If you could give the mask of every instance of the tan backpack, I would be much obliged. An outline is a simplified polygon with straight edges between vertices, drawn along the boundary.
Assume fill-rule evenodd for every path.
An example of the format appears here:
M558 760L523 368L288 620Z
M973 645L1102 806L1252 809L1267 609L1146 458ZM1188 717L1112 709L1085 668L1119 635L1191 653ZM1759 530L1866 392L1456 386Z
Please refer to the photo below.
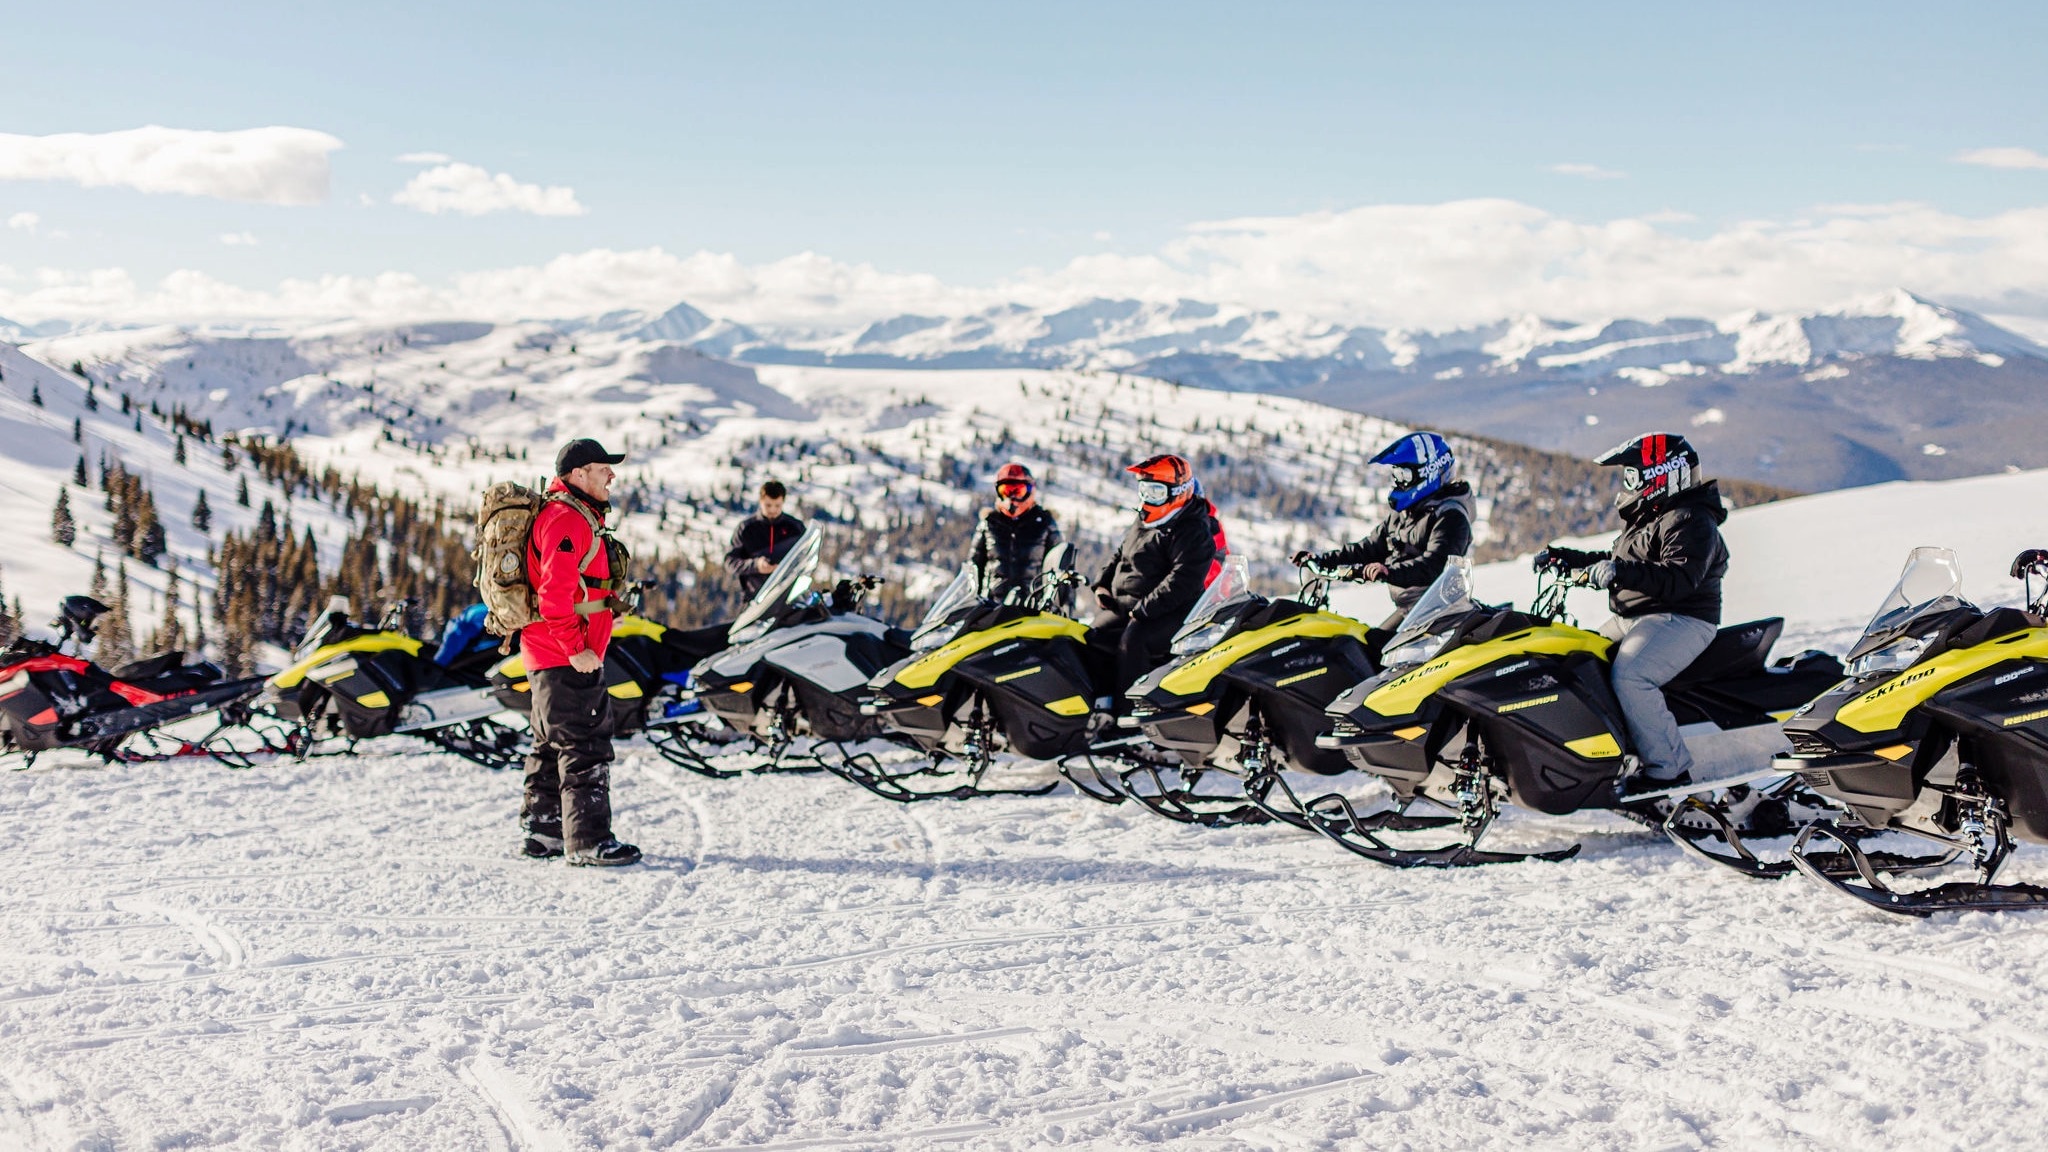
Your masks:
M581 514L592 529L593 544L578 565L578 572L587 569L605 543L606 531L593 514L579 502L558 494L542 493L510 481L494 484L484 492L476 523L476 546L471 555L477 566L474 583L487 609L485 631L509 639L541 618L527 563L535 520L548 502L560 502Z

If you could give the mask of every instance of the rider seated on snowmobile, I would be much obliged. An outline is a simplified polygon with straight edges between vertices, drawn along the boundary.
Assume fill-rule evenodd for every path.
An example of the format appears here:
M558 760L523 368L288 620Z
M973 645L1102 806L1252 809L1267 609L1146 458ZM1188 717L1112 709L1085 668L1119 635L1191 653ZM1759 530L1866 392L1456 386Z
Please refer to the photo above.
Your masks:
M1139 478L1140 509L1118 547L1092 586L1100 611L1091 627L1088 643L1102 665L1106 680L1101 683L1116 709L1124 707L1124 692L1169 655L1172 638L1205 588L1213 567L1220 528L1205 497L1198 499L1191 463L1181 456L1162 453L1126 469Z
M995 477L996 503L979 521L970 547L970 561L976 573L979 594L988 599L1000 601L1027 593L1038 577L1045 554L1061 542L1061 529L1052 514L1036 502L1035 481L1027 466L1014 461L1004 465Z
M499 650L500 641L484 629L489 605L479 602L453 617L443 627L439 646L433 657L433 662L445 669L464 656Z
M1659 787L1689 782L1693 763L1662 693L1663 686L1684 671L1713 641L1722 615L1722 583L1730 558L1718 526L1728 517L1716 481L1701 479L1698 453L1680 434L1650 433L1624 443L1597 459L1598 465L1622 467L1622 491L1615 500L1624 526L1610 553L1550 546L1536 556L1536 568L1586 573L1587 584L1607 590L1613 618L1599 631L1617 643L1612 656L1611 680L1631 737L1642 779Z
M1381 450L1371 462L1392 466L1395 481L1386 498L1393 511L1366 537L1351 544L1319 553L1298 550L1291 560L1297 567L1310 562L1323 569L1358 566L1365 581L1384 581L1392 592L1395 610L1375 631L1373 650L1398 631L1409 610L1443 571L1449 558L1468 554L1472 543L1473 492L1467 482L1455 479L1456 459L1446 439L1432 431L1406 435Z

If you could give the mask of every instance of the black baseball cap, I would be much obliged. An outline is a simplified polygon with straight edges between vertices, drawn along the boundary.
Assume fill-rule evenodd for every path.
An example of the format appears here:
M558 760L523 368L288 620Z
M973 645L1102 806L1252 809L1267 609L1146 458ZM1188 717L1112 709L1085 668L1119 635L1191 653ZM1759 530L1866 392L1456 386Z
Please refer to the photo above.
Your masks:
M581 438L568 441L559 451L556 460L555 475L564 476L578 468L592 463L618 464L626 458L624 454L610 454L596 439Z

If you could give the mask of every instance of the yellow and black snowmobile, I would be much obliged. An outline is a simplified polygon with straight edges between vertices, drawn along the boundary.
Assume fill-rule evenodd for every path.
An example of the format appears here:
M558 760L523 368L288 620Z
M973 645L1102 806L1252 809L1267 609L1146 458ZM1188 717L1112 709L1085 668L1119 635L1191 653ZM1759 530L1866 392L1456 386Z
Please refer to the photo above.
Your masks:
M1547 573L1530 612L1484 605L1470 598L1469 562L1459 557L1418 601L1383 653L1384 671L1337 696L1327 710L1333 728L1317 742L1386 782L1395 796L1392 810L1362 815L1342 795L1299 801L1283 779L1268 775L1278 790L1250 789L1256 800L1278 806L1360 856L1398 867L1449 867L1573 856L1579 847L1535 853L1488 851L1476 846L1506 803L1553 815L1601 809L1661 825L1682 839L1717 840L1725 833L1790 834L1786 791L1797 788L1772 761L1787 745L1777 722L1840 677L1840 662L1818 651L1766 663L1784 622L1767 618L1722 629L1701 655L1664 690L1695 765L1692 781L1669 789L1623 792L1632 758L1623 716L1609 684L1609 639L1574 626L1564 614L1565 592L1581 578L1557 571ZM1457 841L1430 849L1389 844L1385 834L1454 828ZM1666 822L1681 799L1703 818ZM1733 856L1706 854L1723 863L1743 868L1746 855L1738 848Z
M1326 609L1332 580L1355 577L1355 570L1302 567L1300 588L1293 597L1269 599L1251 594L1246 559L1231 555L1172 643L1173 660L1130 688L1131 713L1120 723L1142 731L1151 744L1178 757L1177 768L1141 763L1120 768L1115 789L1170 819L1210 826L1263 823L1273 816L1247 798L1243 782L1285 769L1328 776L1351 769L1343 752L1317 747L1315 737L1325 726L1324 709L1338 693L1377 671L1368 626ZM1062 768L1081 791L1105 800L1108 782L1083 761L1069 761Z
M903 772L872 762L850 765L840 773L885 798L901 801L1003 794L1043 795L1058 784L994 788L983 783L998 754L1007 751L1028 759L1056 761L1075 756L1107 756L1143 744L1142 736L1118 732L1094 688L1098 677L1085 646L1087 628L1071 617L1073 592L1083 580L1071 567L1069 545L1051 549L1032 588L1015 603L982 597L974 570L965 566L935 601L911 639L911 655L878 673L869 683L862 713L878 717L925 752L929 760ZM951 786L923 788L926 781L965 772L967 780Z
M2027 581L2028 607L1981 609L1962 599L1960 568L1952 551L1922 547L1913 551L1895 587L1849 653L1847 678L1785 722L1792 749L1783 763L1833 807L1832 817L1806 825L1793 843L1792 862L1806 876L1872 907L1916 916L1951 910L2048 909L2048 887L1990 883L2018 840L2048 844L2048 587L2035 596L2032 581L2048 573L2048 552L2023 552L2013 572ZM1976 879L1909 891L1893 888L1884 876L1943 868L1954 863L1975 868ZM1861 841L1887 831L1907 833L1941 846L1934 856L1907 856L1866 850Z
M739 734L723 727L695 698L689 670L706 655L725 647L727 626L716 625L695 629L675 629L634 614L615 616L605 661L606 689L611 698L610 735L619 739L642 731L658 752L677 764L710 776L731 775L710 765L707 753L738 740ZM507 708L523 717L531 714L531 686L522 655L516 653L495 663L489 670L489 683L496 698Z
M290 746L298 755L316 754L338 741L345 749L362 739L394 734L415 736L495 770L517 766L524 757L525 733L492 719L506 711L489 687L488 672L496 657L493 650L467 653L443 667L404 627L411 602L395 605L375 628L351 623L346 599L337 597L309 629L291 666L270 678L265 690L267 708L296 729Z

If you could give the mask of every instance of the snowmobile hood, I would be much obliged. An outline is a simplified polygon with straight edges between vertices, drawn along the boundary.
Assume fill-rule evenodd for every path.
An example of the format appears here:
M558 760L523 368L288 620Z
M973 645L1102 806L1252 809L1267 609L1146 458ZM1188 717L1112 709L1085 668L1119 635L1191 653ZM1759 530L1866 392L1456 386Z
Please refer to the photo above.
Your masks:
M1088 630L1077 621L1051 614L1038 614L1023 617L959 636L936 649L878 674L871 687L884 688L893 685L909 689L929 688L961 661L979 652L1011 640L1051 640L1063 637L1081 641Z
M1195 696L1205 693L1214 679L1234 664L1272 645L1287 639L1318 638L1349 635L1364 643L1367 627L1360 622L1325 610L1296 615L1264 627L1247 630L1229 638L1178 666L1161 678L1159 688L1178 696Z
M871 617L848 613L809 623L776 630L758 639L713 655L700 663L692 672L693 681L711 673L728 678L742 675L775 650L820 635L881 635L887 631L887 625Z
M1968 677L2001 663L2017 659L2048 659L2048 628L2030 628L2006 634L1967 648L1948 650L1905 670L1856 696L1836 710L1834 720L1863 735L1900 729L1911 712L1938 693Z
M423 646L422 642L395 632L378 632L349 638L339 642L319 647L310 655L272 677L268 684L272 689L287 690L298 686L312 669L337 656L353 653L382 651L400 649L413 656L418 656Z
M1365 686L1363 706L1382 717L1399 717L1414 714L1430 696L1450 682L1495 662L1526 654L1563 655L1584 650L1605 661L1614 643L1594 632L1564 625L1552 624L1520 631L1498 639L1459 647L1382 682L1370 680ZM1355 689L1340 696L1332 708L1356 706Z

